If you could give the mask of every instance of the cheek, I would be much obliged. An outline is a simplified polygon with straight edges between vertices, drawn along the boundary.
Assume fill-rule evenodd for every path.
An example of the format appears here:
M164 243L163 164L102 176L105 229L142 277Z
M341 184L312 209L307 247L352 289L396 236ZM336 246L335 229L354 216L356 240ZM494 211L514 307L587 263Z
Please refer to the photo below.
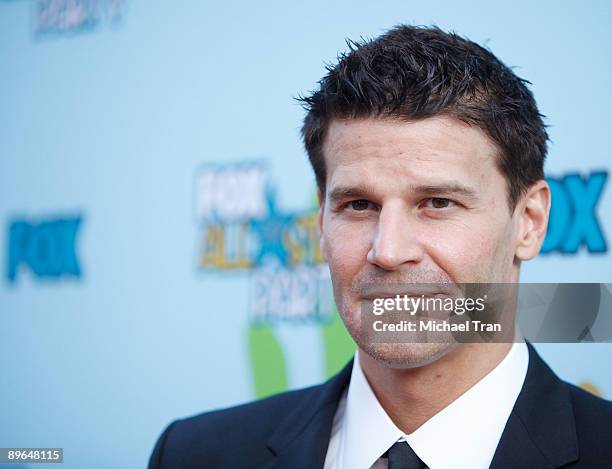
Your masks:
M352 280L361 270L367 261L367 254L371 245L371 233L366 222L357 226L352 223L335 223L331 220L324 231L323 236L327 260L333 277L344 285L349 285Z
M503 227L492 227L490 223L476 228L473 224L461 226L448 227L430 234L428 244L428 252L434 263L446 273L456 283L489 282L497 278L497 264L505 261L505 247L507 247L507 238Z

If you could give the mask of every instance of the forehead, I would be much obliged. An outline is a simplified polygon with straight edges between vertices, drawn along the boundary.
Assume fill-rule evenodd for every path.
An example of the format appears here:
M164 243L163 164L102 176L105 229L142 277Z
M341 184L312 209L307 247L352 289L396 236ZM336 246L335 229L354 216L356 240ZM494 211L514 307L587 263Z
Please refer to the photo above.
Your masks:
M505 182L497 166L497 149L489 137L478 127L469 125L450 117L436 117L410 122L395 120L370 118L332 121L323 148L327 172L327 188L338 183L370 183L377 180L387 184L390 178L395 179L401 178L405 184L423 184L455 181L483 188Z

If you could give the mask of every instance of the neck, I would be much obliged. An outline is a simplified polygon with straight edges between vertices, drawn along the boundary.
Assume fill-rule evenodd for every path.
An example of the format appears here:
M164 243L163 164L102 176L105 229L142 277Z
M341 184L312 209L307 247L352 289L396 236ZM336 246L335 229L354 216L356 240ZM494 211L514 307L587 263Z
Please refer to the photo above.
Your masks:
M410 434L472 387L498 365L508 353L512 345L511 343L463 344L436 361L425 366L408 369L392 368L377 361L361 350L359 354L359 361L365 376L378 400L396 426L406 434Z

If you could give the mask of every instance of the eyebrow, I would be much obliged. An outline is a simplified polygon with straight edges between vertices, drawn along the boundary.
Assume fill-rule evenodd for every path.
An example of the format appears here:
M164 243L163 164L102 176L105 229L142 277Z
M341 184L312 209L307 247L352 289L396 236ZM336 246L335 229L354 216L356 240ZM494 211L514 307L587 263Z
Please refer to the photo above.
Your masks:
M368 199L374 196L375 192L372 187L366 186L337 186L329 193L329 197L330 201L335 202L351 198L355 198L359 199L362 198Z
M459 195L470 198L476 198L476 191L459 183L444 183L442 184L423 185L412 187L411 190L420 194L430 195L441 194L450 194Z
M408 188L410 191L420 195L426 195L430 196L443 194L446 195L457 195L472 199L477 197L476 191L461 184L452 182L452 183L429 184L425 185L411 186ZM336 186L329 194L330 201L335 202L346 199L353 198L360 198L369 199L374 197L376 193L373 187L367 186Z

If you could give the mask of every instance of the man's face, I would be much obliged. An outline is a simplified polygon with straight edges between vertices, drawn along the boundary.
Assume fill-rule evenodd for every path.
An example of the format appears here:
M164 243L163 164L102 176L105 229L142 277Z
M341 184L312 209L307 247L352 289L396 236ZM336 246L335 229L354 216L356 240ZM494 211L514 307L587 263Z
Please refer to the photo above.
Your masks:
M320 211L321 245L330 267L336 303L347 328L362 350L379 360L395 366L422 366L440 357L453 348L448 344L367 344L360 330L361 303L369 299L366 290L373 285L384 286L403 284L513 283L518 280L519 267L515 257L518 222L508 207L506 180L497 167L497 150L489 138L478 128L447 117L436 117L414 122L374 119L334 120L330 126L323 148L327 170L326 191Z

